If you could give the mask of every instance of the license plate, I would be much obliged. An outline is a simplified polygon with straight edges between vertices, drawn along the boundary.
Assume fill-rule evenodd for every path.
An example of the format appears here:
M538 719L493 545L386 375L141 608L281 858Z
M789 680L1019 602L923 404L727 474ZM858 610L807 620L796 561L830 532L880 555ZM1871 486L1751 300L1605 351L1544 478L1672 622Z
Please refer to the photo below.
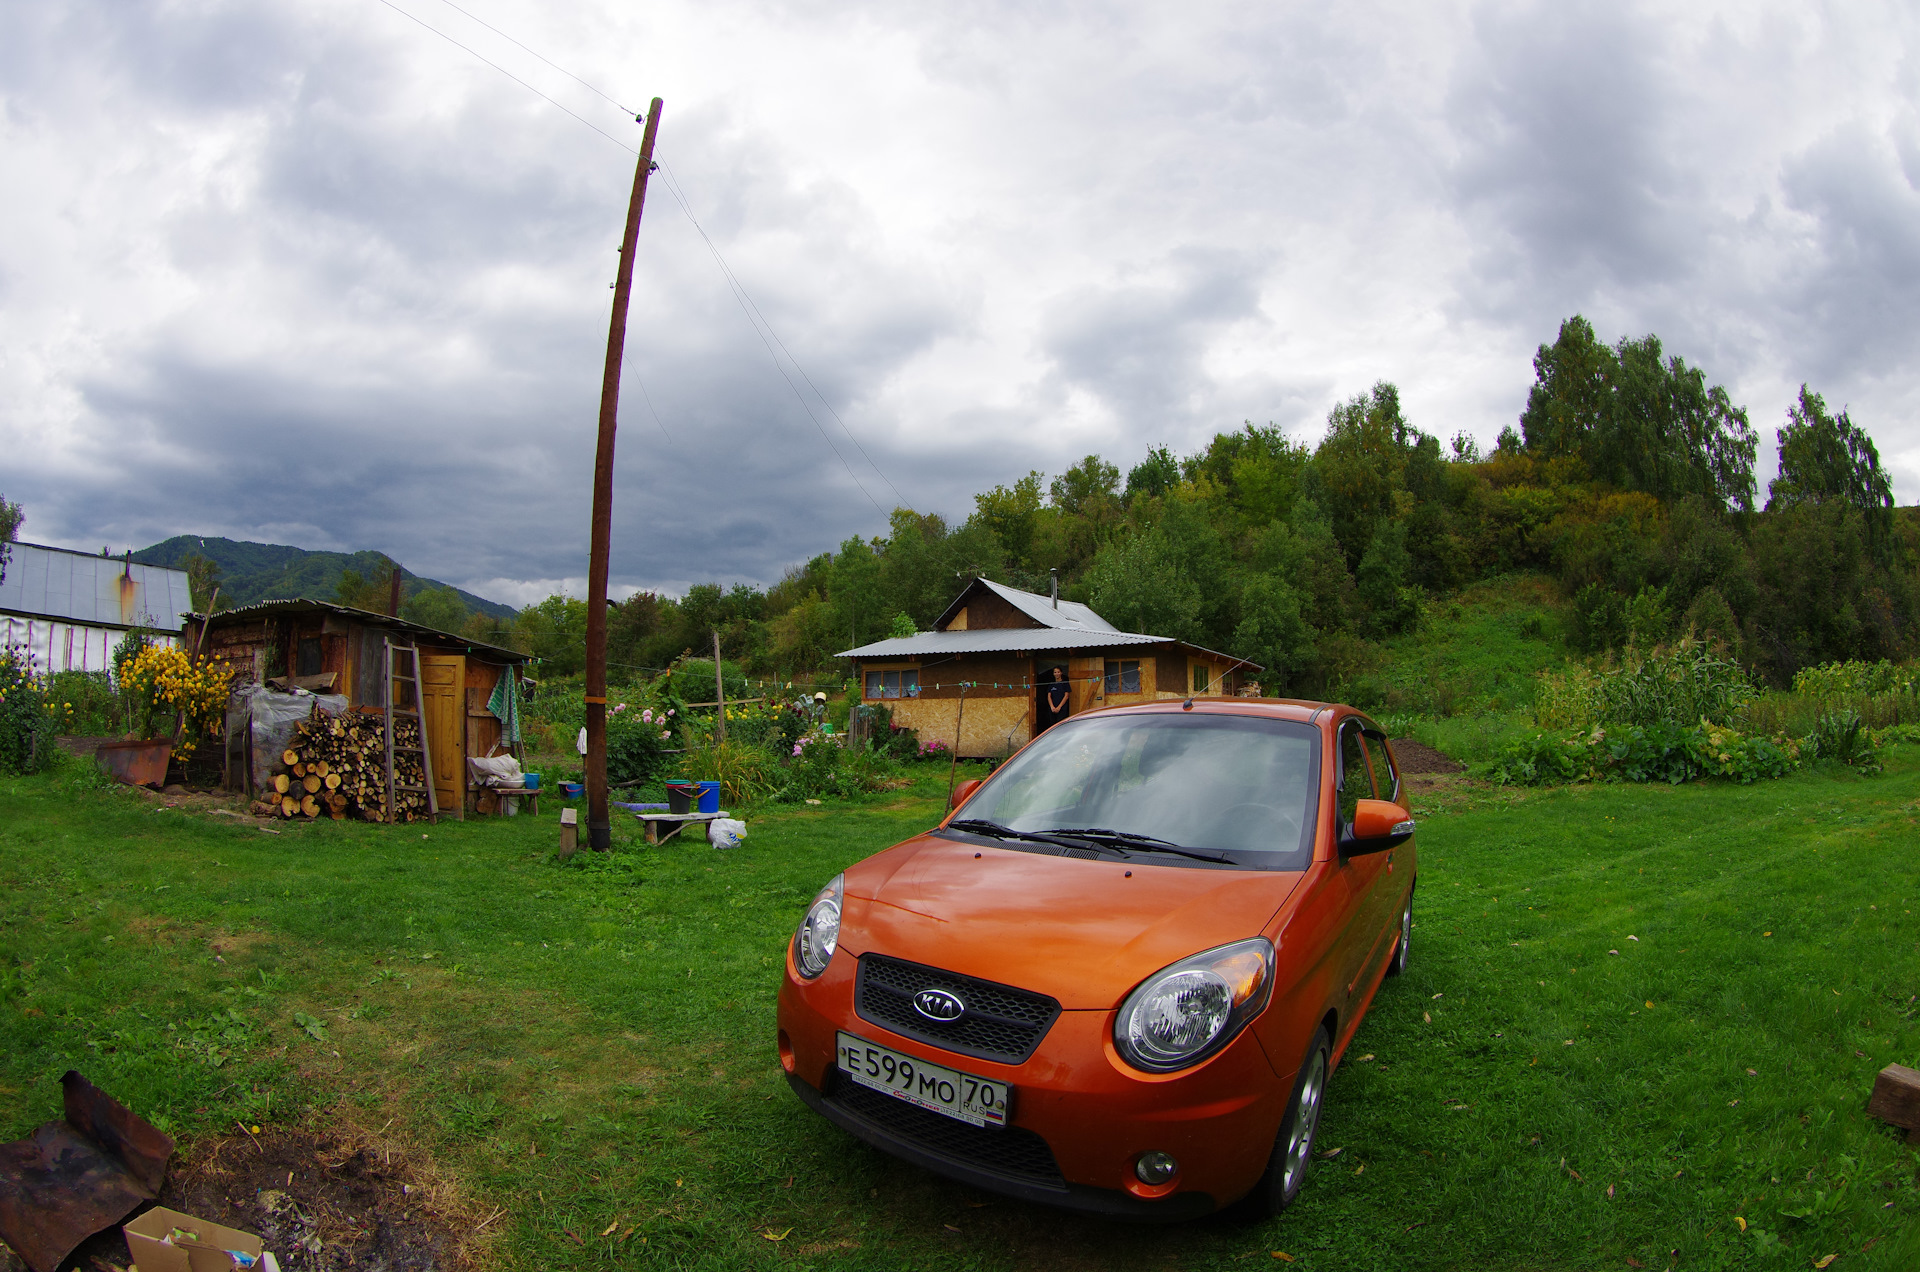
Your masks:
M1004 1126L1007 1122L1012 1091L1008 1085L920 1060L868 1042L848 1032L837 1033L838 1063L857 1083L918 1106L978 1126Z

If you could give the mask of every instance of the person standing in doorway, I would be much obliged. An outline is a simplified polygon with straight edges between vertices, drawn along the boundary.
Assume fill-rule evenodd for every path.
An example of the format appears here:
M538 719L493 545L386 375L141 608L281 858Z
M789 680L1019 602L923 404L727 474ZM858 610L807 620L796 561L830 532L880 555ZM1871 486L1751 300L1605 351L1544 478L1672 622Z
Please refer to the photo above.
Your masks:
M1067 718L1070 712L1070 687L1064 667L1056 666L1051 670L1051 680L1042 684L1037 732L1041 732Z

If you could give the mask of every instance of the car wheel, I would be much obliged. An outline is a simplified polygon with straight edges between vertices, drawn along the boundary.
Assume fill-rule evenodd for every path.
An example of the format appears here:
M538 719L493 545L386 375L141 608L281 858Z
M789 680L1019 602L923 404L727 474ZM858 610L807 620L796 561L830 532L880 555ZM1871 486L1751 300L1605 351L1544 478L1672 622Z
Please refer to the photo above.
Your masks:
M1324 1025L1316 1032L1297 1077L1289 1107L1282 1121L1266 1171L1238 1208L1249 1218L1258 1219L1276 1216L1296 1201L1310 1165L1330 1067L1331 1042Z
M1404 972L1408 964L1411 932L1412 891L1409 891L1403 910L1397 947L1387 969L1387 975L1398 975Z

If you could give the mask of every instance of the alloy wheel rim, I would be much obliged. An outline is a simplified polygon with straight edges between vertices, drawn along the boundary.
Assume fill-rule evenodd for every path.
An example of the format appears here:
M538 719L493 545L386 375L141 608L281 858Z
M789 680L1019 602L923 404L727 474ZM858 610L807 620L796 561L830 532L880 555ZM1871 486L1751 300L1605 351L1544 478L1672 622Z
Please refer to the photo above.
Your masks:
M1407 962L1410 943L1411 921L1411 905L1410 900L1403 911L1402 926L1398 959L1403 966Z
M1301 1088L1298 1106L1289 1137L1284 1183L1288 1195L1294 1191L1307 1162L1321 1107L1326 1069L1325 1050L1316 1050L1306 1079Z

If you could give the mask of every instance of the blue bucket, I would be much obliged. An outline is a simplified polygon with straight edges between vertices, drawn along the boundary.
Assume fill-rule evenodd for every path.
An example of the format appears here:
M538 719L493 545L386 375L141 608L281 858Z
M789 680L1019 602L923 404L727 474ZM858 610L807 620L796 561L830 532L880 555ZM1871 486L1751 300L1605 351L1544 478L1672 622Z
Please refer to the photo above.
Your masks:
M703 780L697 783L701 791L697 807L700 813L719 813L720 782Z

